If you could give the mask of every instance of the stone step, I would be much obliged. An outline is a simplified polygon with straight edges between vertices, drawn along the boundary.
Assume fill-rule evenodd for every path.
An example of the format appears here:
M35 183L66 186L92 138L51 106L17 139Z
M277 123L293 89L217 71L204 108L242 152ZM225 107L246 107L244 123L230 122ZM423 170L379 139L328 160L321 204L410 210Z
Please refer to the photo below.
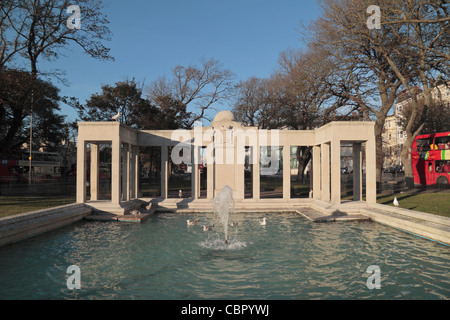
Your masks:
M113 204L108 201L91 201L86 203L86 205L92 208L93 215L98 214L98 215L111 214L120 215L124 215L129 212L134 210L138 210L148 203L138 199L136 199L119 205Z
M84 219L88 221L94 221L111 222L115 221L124 222L141 222L148 218L154 212L153 210L146 213L139 214L135 215L129 214L121 215L123 214L98 214L100 213L90 215L85 217Z
M327 214L310 207L298 208L297 212L313 222L327 222L350 221L367 221L371 219L367 216L359 214L349 214L341 212L335 212L331 214Z

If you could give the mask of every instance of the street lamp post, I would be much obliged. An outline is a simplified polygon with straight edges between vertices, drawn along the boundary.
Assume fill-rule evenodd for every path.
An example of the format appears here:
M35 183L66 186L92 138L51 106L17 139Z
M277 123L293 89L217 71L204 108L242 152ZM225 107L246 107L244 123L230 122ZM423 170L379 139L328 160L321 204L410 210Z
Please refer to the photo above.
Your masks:
M31 95L31 104L30 123L30 137L29 156L29 175L28 184L31 185L32 177L32 148L33 128L33 114L34 94L34 90L32 90Z

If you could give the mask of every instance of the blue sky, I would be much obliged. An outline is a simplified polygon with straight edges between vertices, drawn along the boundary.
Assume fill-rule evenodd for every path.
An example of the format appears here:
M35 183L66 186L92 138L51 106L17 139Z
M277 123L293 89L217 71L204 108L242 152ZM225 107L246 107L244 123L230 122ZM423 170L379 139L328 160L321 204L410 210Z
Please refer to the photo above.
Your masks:
M104 44L111 48L111 55L115 57L115 62L105 62L90 58L80 48L74 47L64 52L64 56L53 62L40 61L38 66L43 72L58 68L65 71L69 86L65 86L53 81L61 90L61 95L76 96L82 104L93 94L101 91L101 86L105 84L113 84L118 81L134 78L139 82L147 85L160 76L169 75L173 67L180 65L186 66L198 63L200 58L215 58L236 75L236 82L247 79L252 76L261 77L268 77L277 66L279 54L285 49L302 47L301 37L298 31L301 23L306 23L317 18L319 14L319 9L315 1L287 0L154 0L147 1L140 0L104 0L104 13L110 22L109 27L112 33L112 40ZM77 114L73 109L63 106L63 113L67 115L69 120L75 120ZM230 104L222 109L231 109Z

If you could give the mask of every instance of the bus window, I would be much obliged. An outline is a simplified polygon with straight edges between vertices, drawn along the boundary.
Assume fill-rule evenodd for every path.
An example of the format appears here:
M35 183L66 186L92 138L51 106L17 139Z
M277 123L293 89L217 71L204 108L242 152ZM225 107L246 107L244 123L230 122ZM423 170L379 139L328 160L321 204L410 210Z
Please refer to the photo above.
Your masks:
M446 136L442 137L436 137L435 142L439 149L450 149L450 136Z
M441 169L441 173L450 173L450 163L446 163L448 164L444 164Z
M430 150L430 147L433 142L434 141L430 138L426 139L418 139L417 142L417 151L426 151Z
M439 173L450 173L450 161L436 161L436 172Z

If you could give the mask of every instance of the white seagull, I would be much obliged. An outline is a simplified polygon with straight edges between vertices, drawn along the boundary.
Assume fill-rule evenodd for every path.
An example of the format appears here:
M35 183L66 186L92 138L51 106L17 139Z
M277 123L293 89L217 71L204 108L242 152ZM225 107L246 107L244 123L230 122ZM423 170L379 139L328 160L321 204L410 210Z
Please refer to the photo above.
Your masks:
M203 225L203 231L211 231L213 229L213 225L211 226L210 226Z
M119 112L110 119L117 121L118 121L119 118L121 114L120 112Z
M395 207L399 207L399 203L396 197L394 197L393 203Z
M193 220L195 221L187 220L187 224L188 226L192 226L196 225L199 221L200 220Z
M259 222L261 226L265 226L266 224L266 218L264 217L262 221L259 221Z

